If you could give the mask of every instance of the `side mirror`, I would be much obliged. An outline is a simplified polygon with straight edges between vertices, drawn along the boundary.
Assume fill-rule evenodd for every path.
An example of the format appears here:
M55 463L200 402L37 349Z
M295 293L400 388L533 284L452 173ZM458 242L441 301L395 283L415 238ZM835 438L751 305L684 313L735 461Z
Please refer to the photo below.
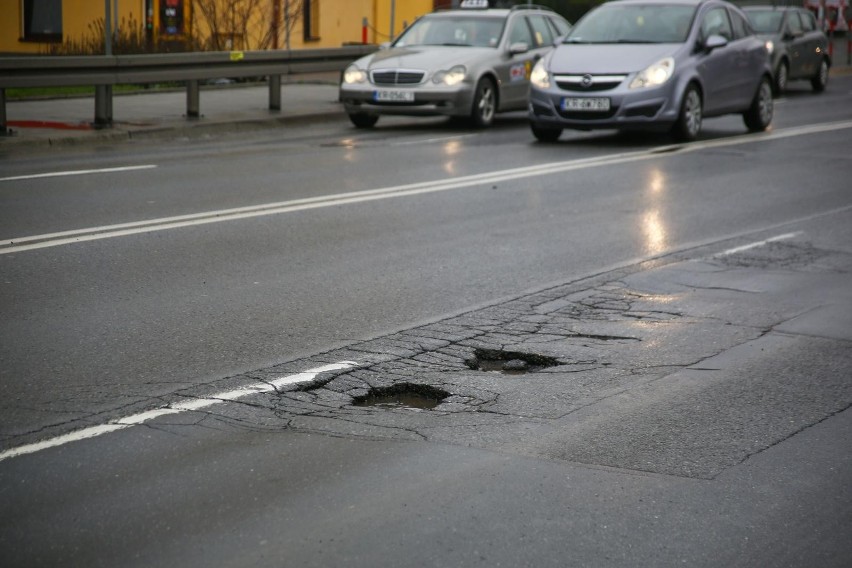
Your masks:
M725 37L715 34L711 34L707 39L704 44L705 49L709 52L727 45L728 41Z
M509 45L509 55L516 55L526 53L529 51L529 45L525 42L517 42Z

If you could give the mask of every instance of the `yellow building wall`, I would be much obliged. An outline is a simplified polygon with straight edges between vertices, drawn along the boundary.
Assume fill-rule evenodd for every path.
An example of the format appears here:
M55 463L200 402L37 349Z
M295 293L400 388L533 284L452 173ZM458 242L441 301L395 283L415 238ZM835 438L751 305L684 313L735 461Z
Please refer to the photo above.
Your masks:
M291 49L310 48L331 48L353 43L362 43L363 18L367 18L367 43L378 44L389 41L391 32L391 0L319 0L319 38L305 43L301 19L295 24L290 36ZM25 55L47 53L50 43L22 41L23 31L22 0L0 0L0 53ZM63 38L78 40L91 35L91 24L104 17L105 0L62 0ZM393 34L398 35L403 28L404 21L409 24L421 15L432 11L433 0L395 0ZM117 18L119 25L133 21L136 26L145 26L144 0L118 0ZM279 34L279 48L286 47L283 28ZM257 26L269 26L268 19L260 18ZM259 30L254 35L260 38L265 30ZM109 0L112 9L116 0ZM197 33L205 33L200 28Z
M364 17L367 19L367 43L379 44L390 40L390 17L392 0L319 0L319 39L315 41L303 42L303 29L300 22L291 33L290 45L292 49L305 48L338 47L346 44L362 43ZM432 11L433 0L395 0L394 19L394 34L399 35L404 21L410 24L418 17ZM283 49L284 43L283 38L280 43Z
M21 0L0 0L0 53L31 55L46 53L51 44L45 42L23 41L23 17ZM105 14L105 0L62 0L62 30L63 38L74 38L79 39L92 35L90 24L103 19ZM141 26L144 21L144 0L118 0L117 5L118 22L134 20ZM109 0L111 12L116 5L115 0ZM111 14L111 19L115 22L115 14Z

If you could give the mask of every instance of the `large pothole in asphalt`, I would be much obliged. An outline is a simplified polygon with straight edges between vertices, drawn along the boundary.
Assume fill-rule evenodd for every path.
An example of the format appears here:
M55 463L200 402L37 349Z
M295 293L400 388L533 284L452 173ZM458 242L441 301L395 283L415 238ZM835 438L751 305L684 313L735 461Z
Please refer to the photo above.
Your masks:
M439 405L445 398L449 397L450 393L429 385L424 385L409 383L402 383L386 387L375 387L370 389L367 394L353 398L353 405L364 407L397 408L432 409Z
M466 360L467 366L474 370L497 372L516 375L540 371L545 368L559 365L561 363L555 358L536 354L519 352L487 349L476 349L472 358Z

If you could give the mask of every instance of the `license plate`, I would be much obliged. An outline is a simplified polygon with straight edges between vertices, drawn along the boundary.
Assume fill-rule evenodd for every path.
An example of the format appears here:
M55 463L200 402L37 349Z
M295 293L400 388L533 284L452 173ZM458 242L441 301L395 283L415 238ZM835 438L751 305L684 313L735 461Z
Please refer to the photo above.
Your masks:
M374 92L374 101L385 102L414 102L414 91L394 90L380 90Z
M567 97L562 99L561 109L565 111L582 111L597 112L610 110L610 99L605 97Z

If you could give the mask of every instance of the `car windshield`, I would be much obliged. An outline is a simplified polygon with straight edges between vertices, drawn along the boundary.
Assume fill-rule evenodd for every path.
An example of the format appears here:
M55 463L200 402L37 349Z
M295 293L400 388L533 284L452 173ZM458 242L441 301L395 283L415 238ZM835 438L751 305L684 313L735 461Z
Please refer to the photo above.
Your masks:
M579 21L565 39L563 43L585 43L600 44L623 43L683 43L687 39L696 8L691 6L657 4L639 5L621 5L605 4L591 11Z
M504 27L505 19L492 17L469 15L454 15L424 16L416 21L393 43L393 47L435 45L473 47L496 47L499 43Z
M747 10L746 14L750 22L757 32L766 34L779 32L781 28L783 19L783 12L775 10Z

